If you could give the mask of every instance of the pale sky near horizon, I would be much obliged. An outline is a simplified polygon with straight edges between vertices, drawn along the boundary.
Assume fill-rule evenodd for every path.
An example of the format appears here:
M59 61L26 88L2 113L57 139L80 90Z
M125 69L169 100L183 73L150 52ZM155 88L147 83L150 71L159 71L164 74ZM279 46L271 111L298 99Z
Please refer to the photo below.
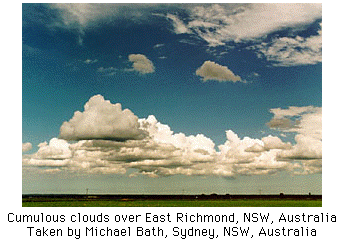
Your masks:
M189 193L254 194L261 190L265 194L322 192L322 4L86 4L22 4L22 148L23 154L22 193L84 193L87 187L91 193Z

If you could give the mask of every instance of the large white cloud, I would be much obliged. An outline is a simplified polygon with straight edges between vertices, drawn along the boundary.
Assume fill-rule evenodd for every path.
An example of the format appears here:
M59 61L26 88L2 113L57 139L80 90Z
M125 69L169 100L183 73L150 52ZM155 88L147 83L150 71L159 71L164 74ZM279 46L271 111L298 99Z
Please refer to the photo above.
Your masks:
M138 119L129 109L122 110L121 104L111 104L109 100L104 100L104 96L97 95L90 98L88 102L84 105L84 112L76 111L73 117L67 122L63 123L60 129L60 138L68 140L95 139L125 140L130 139L140 139L144 137L146 133L138 127L140 126Z
M155 70L155 68L151 60L148 59L145 55L141 54L130 54L128 57L129 61L133 63L132 66L134 71L136 71L142 74L144 74L153 73Z
M212 175L226 177L236 177L240 175L250 175L273 174L283 170L297 174L321 173L321 135L316 127L321 116L320 109L313 107L291 107L287 109L271 109L277 119L286 118L292 120L294 116L300 121L294 125L280 129L285 133L290 131L297 133L295 140L296 144L285 143L280 138L273 136L268 136L261 139L255 139L248 137L241 138L231 130L226 130L226 142L216 148L214 142L209 138L201 134L188 136L182 133L174 133L169 126L161 123L152 114L148 118L138 119L130 110L124 114L119 104L113 104L98 95L93 97L86 103L84 112L77 112L69 122L64 122L61 129L61 139L55 138L51 139L49 143L45 142L39 144L39 149L36 153L23 155L23 165L26 169L35 167L46 172L55 173L63 171L74 172L83 172L89 174L126 174L130 168L134 170L130 176L143 175L151 177L167 176L179 174L186 175ZM73 143L66 140L78 140Z
M205 61L202 66L197 69L196 71L196 75L203 77L203 81L214 80L220 81L221 82L230 81L235 82L240 81L242 80L240 76L236 75L230 70L225 66L220 65L212 61Z
M281 29L292 27L297 27L309 24L320 18L322 13L321 4L298 4L255 3L251 4L217 4L196 6L191 9L189 20L184 27L182 21L180 25L176 25L180 19L174 23L174 28L187 29L184 33L190 32L194 33L206 41L212 46L224 45L226 42L233 41L237 42L247 40L254 40ZM178 30L177 33L183 33Z

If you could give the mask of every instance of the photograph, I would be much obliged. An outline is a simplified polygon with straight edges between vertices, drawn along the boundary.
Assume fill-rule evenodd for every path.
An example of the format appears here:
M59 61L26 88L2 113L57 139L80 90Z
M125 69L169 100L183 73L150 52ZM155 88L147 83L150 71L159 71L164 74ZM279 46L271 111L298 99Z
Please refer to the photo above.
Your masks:
M322 3L21 3L21 55L22 140L21 191L21 207L322 207L323 186L322 165Z

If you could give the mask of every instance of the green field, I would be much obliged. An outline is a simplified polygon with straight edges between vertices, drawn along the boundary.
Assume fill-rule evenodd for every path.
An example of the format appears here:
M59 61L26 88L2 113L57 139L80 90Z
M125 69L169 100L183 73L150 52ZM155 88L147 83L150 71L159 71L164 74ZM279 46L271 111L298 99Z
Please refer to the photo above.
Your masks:
M322 207L322 200L273 200L251 199L246 200L134 200L130 201L114 200L86 200L72 201L68 200L50 201L23 201L22 204L23 207Z

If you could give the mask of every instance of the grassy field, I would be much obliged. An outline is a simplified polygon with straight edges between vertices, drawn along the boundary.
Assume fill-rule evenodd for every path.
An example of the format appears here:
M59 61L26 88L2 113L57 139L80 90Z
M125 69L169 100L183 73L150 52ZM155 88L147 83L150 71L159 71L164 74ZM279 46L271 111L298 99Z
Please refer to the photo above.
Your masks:
M322 200L275 200L253 199L249 199L247 200L135 200L131 201L113 200L96 200L92 201L90 200L68 201L64 200L60 201L43 201L37 202L23 201L22 204L23 207L322 207Z

